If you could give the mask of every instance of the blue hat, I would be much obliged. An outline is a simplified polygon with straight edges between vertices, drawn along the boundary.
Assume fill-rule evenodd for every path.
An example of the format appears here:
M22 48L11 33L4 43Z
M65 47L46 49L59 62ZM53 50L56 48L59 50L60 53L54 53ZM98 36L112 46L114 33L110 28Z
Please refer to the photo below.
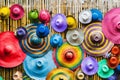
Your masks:
M32 58L34 57L27 56L23 63L23 66L25 71L28 76L36 80L45 80L45 79L47 75L52 69L56 68L56 67L53 61L52 56L52 51L50 50L47 54L42 57L38 58Z
M103 17L102 16L102 12L100 10L93 8L92 10L91 8L92 16L92 20L95 21L102 21Z
M50 43L52 47L60 47L63 43L63 41L61 35L57 34L53 34L50 39Z

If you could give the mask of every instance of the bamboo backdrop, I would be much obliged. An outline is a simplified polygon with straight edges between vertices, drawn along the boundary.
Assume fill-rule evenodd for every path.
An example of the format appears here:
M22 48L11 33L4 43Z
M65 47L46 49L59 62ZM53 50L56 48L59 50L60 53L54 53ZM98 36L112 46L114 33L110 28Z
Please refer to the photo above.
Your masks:
M0 20L0 32L9 31L15 31L17 27L21 26L25 26L31 22L28 19L28 12L32 9L38 9L40 11L42 9L46 9L50 11L51 15L52 16L57 13L62 13L66 15L73 15L76 19L78 23L78 27L81 28L83 25L79 22L78 21L78 15L82 10L94 8L100 9L103 13L103 15L109 10L116 7L120 7L120 0L0 0L0 7L6 6L10 7L13 4L17 3L21 4L24 8L25 10L25 14L23 18L21 20L15 21L9 18L10 19L4 20ZM23 72L23 68L21 64L20 66L10 69L7 69L0 67L0 77L1 75L4 79L5 80L12 80L12 76L14 72L18 70ZM97 76L97 75L96 73L96 75L89 77L87 75L87 80L103 80L101 79ZM50 34L56 33L57 32L53 32L55 31L51 29L51 26L50 29L51 33ZM64 39L65 37L65 33L61 33L61 35L62 35ZM99 58L97 58L97 60L101 60L103 58L101 57Z

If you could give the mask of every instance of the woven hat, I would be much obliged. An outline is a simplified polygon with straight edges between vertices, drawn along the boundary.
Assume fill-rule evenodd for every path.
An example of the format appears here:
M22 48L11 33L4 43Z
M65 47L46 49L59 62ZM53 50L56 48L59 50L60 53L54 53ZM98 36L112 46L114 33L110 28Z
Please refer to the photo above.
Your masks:
M67 29L67 25L66 16L63 14L57 14L54 16L53 17L51 21L51 27L57 32L63 32Z
M109 40L116 44L120 44L120 8L114 8L112 9L106 13L102 22L102 30L104 34L106 37L107 39L108 37L108 41Z
M80 29L71 29L73 30L68 30L66 36L66 38L69 44L76 46L80 45L83 41L84 39L84 34L82 30Z
M108 67L107 65L107 61L108 60L104 59L100 61L99 60L99 64L98 62L99 66L97 74L102 78L108 78L114 74L114 70Z
M52 56L52 51L50 51L52 50L48 51L48 53L42 57L38 58L34 58L29 56L27 56L23 63L23 66L26 73L29 77L34 79L37 80L45 80L45 79L47 75L52 69L56 68L56 67L53 61Z
M10 18L14 19L12 20L17 20L21 19L24 15L24 10L22 6L18 4L13 4L10 8Z
M75 80L84 80L85 79L85 75L81 70L79 67L75 72Z
M82 11L79 15L79 21L83 24L87 24L91 22L92 20L92 14L90 10L86 10Z
M0 52L0 66L3 67L8 68L12 68L17 66L21 64L24 60L26 56L25 54L21 49L19 45L19 42L17 38L15 37L13 32L4 32L0 33L0 47L1 45Z
M1 8L0 9L0 15L2 19L6 19L9 18L10 14L10 9L7 7L3 7Z

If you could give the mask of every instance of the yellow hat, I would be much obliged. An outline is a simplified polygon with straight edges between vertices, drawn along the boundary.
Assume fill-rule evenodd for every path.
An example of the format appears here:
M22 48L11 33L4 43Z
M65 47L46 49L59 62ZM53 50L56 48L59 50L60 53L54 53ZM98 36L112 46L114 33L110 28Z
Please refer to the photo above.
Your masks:
M9 17L10 13L10 9L7 7L2 7L0 10L0 15L2 18L3 19L7 19Z
M68 18L67 19L68 29L73 29L77 27L77 23L75 18L71 15L70 15L66 17Z

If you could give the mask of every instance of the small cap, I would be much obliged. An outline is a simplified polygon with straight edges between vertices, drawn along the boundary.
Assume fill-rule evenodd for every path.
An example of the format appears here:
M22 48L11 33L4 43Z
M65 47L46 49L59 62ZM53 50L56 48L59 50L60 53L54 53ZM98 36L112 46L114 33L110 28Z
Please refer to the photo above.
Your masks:
M85 78L85 77L84 73L83 73L79 71L77 74L77 79L82 80Z
M32 19L33 20L38 19L38 10L36 9L32 9L34 10L31 10L28 14L29 19L31 20Z
M120 50L118 46L113 46L111 51L112 53L112 54L116 55L120 54Z
M0 10L0 15L2 19L6 19L9 18L10 14L10 9L7 7L2 7Z

